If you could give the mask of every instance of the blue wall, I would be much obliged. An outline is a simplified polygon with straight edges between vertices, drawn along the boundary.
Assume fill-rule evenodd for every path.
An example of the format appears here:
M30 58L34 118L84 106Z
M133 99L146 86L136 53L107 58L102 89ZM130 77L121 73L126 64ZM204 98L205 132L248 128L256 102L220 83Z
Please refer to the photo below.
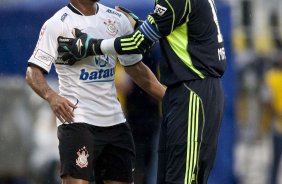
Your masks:
M41 26L46 18L50 16L54 11L28 11L20 9L16 10L10 9L0 10L0 20L1 24L0 31L0 43L1 47L0 52L0 56L1 66L0 71L1 75L24 75L26 69L26 65L27 61L32 53L38 38L39 33Z

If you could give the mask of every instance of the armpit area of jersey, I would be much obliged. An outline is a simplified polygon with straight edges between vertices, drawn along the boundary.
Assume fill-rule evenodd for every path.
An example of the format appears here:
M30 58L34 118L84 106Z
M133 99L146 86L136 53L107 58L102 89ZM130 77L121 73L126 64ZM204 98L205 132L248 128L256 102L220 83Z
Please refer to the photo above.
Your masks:
M40 69L44 74L48 74L48 72L43 68L33 63L29 62L26 64L31 67L36 67Z

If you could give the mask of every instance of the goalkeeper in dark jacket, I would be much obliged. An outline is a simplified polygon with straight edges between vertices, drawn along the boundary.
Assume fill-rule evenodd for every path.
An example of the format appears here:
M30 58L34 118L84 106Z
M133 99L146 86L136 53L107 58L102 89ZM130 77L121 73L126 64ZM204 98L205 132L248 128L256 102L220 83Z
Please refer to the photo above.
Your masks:
M155 42L159 41L161 48L161 59L160 64L161 82L168 87L163 100L163 121L160 134L158 166L158 184L206 184L215 158L218 136L223 113L224 99L224 95L221 83L221 78L225 70L226 64L226 59L223 40L216 12L215 4L213 0L156 0L154 12L146 17L148 18L131 34L126 36L105 40L90 38L88 35L76 30L76 38L72 39L70 38L58 39L60 46L60 51L65 52L64 59L69 60L78 61L82 58L91 55L118 54L133 54L146 52ZM82 41L82 45L77 46L78 41Z

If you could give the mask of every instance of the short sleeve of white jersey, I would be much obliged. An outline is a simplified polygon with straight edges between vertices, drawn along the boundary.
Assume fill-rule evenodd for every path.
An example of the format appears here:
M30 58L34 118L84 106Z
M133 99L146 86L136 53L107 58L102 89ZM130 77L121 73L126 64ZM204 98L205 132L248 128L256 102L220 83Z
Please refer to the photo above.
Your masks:
M133 54L129 55L118 55L118 58L121 64L121 65L126 66L130 66L135 64L141 61L142 59L142 55L140 54ZM127 16L122 15L122 25L121 23L123 30L123 35L127 35L133 33L134 30L131 25L129 21L126 17Z
M57 21L55 21L54 17L53 19L51 18L45 22L41 29L37 43L37 44L33 53L28 62L36 65L40 67L46 71L48 73L50 72L53 61L54 62L58 55L57 49L58 47L57 38L60 34L61 30L60 28L61 26L61 22Z

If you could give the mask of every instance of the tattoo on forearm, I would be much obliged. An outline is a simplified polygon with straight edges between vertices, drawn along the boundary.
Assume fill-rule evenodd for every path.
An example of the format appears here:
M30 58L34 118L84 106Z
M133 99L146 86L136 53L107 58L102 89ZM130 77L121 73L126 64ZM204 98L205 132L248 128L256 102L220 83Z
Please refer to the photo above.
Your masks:
M32 72L31 76L32 80L32 86L35 91L43 98L45 99L46 98L46 94L51 90L52 90L47 83L41 73L37 72Z

